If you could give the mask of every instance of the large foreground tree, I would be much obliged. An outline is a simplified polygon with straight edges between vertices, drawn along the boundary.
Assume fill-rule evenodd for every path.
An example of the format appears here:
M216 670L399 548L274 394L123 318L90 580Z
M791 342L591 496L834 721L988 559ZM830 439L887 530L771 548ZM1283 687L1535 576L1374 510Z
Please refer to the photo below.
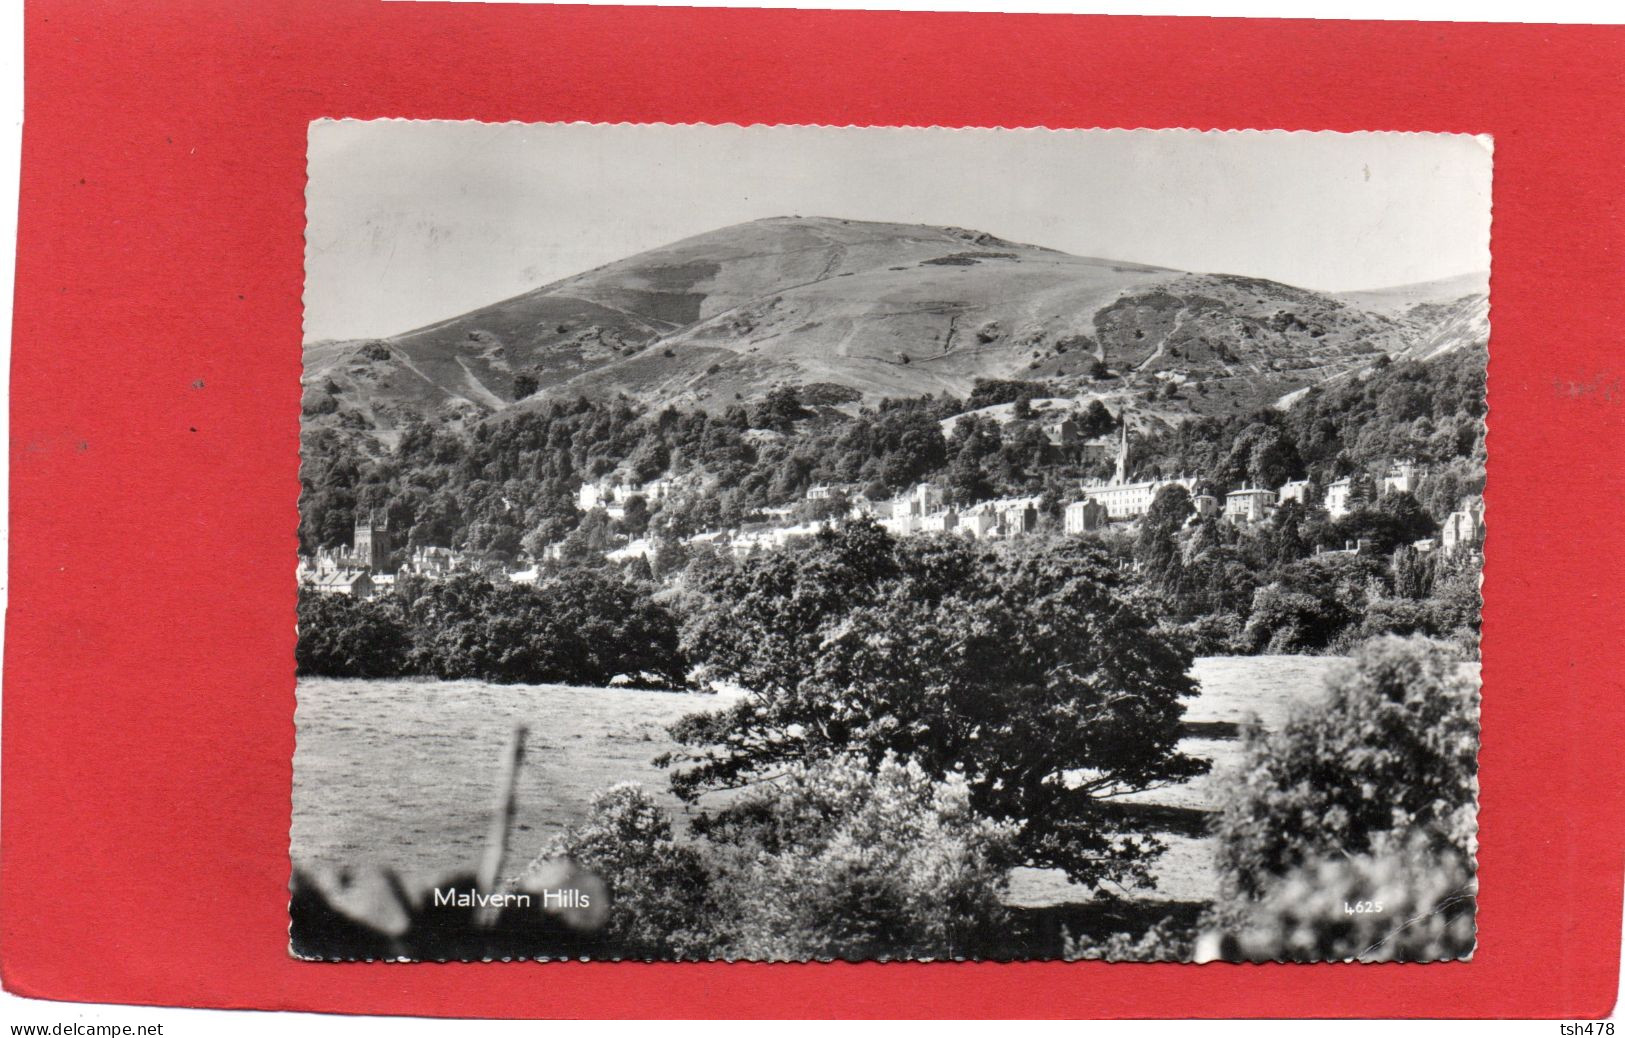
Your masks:
M1207 765L1177 753L1183 698L1194 694L1189 654L1157 633L1151 621L1130 604L1119 571L1102 552L1075 540L1028 538L991 548L951 538L893 539L873 523L857 522L822 534L812 542L712 574L684 631L689 658L704 661L715 678L736 682L750 693L725 710L688 716L672 732L691 749L672 779L678 794L692 800L705 792L773 780L794 766L850 752L877 764L889 752L917 764L933 777L963 776L975 810L989 819L1016 824L1018 862L1062 869L1082 884L1144 878L1158 844L1129 825L1115 797L1200 773Z

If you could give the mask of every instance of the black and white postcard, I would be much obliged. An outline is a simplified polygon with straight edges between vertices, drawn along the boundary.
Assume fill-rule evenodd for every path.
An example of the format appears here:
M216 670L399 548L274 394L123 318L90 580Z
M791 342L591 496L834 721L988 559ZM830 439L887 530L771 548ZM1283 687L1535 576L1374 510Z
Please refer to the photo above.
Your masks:
M1492 150L1486 138L1449 134L478 123L322 120L310 126L299 552L297 727L292 824L291 952L307 959L1442 961L1470 958L1475 945L1478 668Z

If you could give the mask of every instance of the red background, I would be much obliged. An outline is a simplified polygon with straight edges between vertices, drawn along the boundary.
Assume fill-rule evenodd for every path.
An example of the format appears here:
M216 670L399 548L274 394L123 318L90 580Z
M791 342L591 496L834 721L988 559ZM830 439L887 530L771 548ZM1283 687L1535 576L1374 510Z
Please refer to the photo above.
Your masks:
M5 984L19 994L74 1000L456 1015L1224 1015L1597 1017L1616 995L1625 817L1620 656L1622 371L1625 36L1619 28L402 4L331 0L135 4L35 0L26 11L26 99L12 386L10 607L5 662L0 949ZM1430 966L929 965L303 964L285 954L293 707L293 618L306 126L319 116L524 120L1375 129L1489 133L1496 143L1479 953L1471 963Z

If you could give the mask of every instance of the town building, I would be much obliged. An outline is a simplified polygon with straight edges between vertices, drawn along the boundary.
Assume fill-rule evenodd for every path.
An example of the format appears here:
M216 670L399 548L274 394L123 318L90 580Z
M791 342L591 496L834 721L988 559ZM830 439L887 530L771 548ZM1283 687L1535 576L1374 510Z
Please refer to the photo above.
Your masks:
M1072 447L1081 443L1081 425L1070 414L1064 413L1045 418L1040 427L1053 447Z
M1374 487L1370 477L1362 473L1358 473L1336 481L1326 487L1324 505L1331 517L1335 519L1372 502L1376 496Z
M1199 519L1217 516L1222 509L1219 501L1213 494L1196 494L1192 499L1193 506L1195 511L1195 518Z
M899 497L893 503L891 516L895 519L925 516L943 509L945 498L943 488L931 483L920 483L909 493Z
M805 498L810 501L825 500L840 495L851 497L859 491L859 484L814 484L806 491Z
M353 533L353 553L356 566L377 573L383 573L388 569L391 547L387 515L374 511L368 514L365 519L357 515Z
M958 518L957 530L965 536L974 540L988 539L998 536L999 518L996 512L988 509L977 508L961 514Z
M1459 509L1448 516L1441 525L1439 542L1441 552L1448 555L1463 551L1476 551L1481 548L1484 538L1483 503L1481 498L1474 497L1464 501Z
M1108 520L1107 510L1104 505L1092 498L1069 504L1064 511L1063 522L1064 531L1068 534L1079 534L1100 529Z
M412 549L398 571L398 575L416 575L431 579L443 578L460 569L466 568L467 562L461 554L449 548L436 546L417 546Z
M912 514L898 514L894 511L893 515L879 519L878 524L890 534L897 537L909 536L920 532L920 517Z
M1311 504L1314 496L1314 485L1308 479L1287 482L1278 489L1276 499L1278 504L1284 504L1289 501L1294 501L1304 505Z
M1230 492L1226 496L1224 515L1228 521L1252 523L1260 522L1267 518L1276 501L1276 492L1259 488L1247 488Z
M611 513L615 519L624 516L625 505L634 496L641 497L649 504L661 502L674 495L680 488L680 481L675 479L660 479L639 485L624 481L612 483L582 483L578 489L577 507L582 511L591 511L597 508L602 508Z
M312 574L302 585L322 594L341 594L364 600L372 599L375 593L375 586L371 576L365 570L343 569L336 569L322 573Z
M1147 512L1157 493L1166 486L1179 485L1189 491L1195 489L1195 478L1157 479L1130 483L1127 479L1129 457L1128 424L1125 415L1121 422L1115 471L1111 480L1104 484L1086 484L1081 491L1085 499L1095 501L1105 508L1108 516L1113 520L1138 518Z
M1382 493L1403 492L1414 493L1426 471L1408 459L1394 462L1382 481Z

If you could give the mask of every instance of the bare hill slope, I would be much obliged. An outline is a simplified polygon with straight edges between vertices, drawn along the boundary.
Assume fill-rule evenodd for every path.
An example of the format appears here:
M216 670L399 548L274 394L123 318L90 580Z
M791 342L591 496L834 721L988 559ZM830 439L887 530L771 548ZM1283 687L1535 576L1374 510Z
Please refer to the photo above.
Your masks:
M1192 273L1057 252L965 229L784 216L728 227L627 258L448 320L387 339L308 344L305 351L307 427L338 423L388 434L412 413L489 413L514 404L517 384L533 380L539 391L521 407L561 397L627 395L640 400L716 410L756 398L778 384L823 385L832 396L871 401L887 396L967 392L978 378L1047 379L1064 392L1155 397L1174 412L1219 412L1254 406L1367 363L1378 355L1431 356L1487 332L1486 301L1473 284L1416 286L1339 297L1248 277Z

